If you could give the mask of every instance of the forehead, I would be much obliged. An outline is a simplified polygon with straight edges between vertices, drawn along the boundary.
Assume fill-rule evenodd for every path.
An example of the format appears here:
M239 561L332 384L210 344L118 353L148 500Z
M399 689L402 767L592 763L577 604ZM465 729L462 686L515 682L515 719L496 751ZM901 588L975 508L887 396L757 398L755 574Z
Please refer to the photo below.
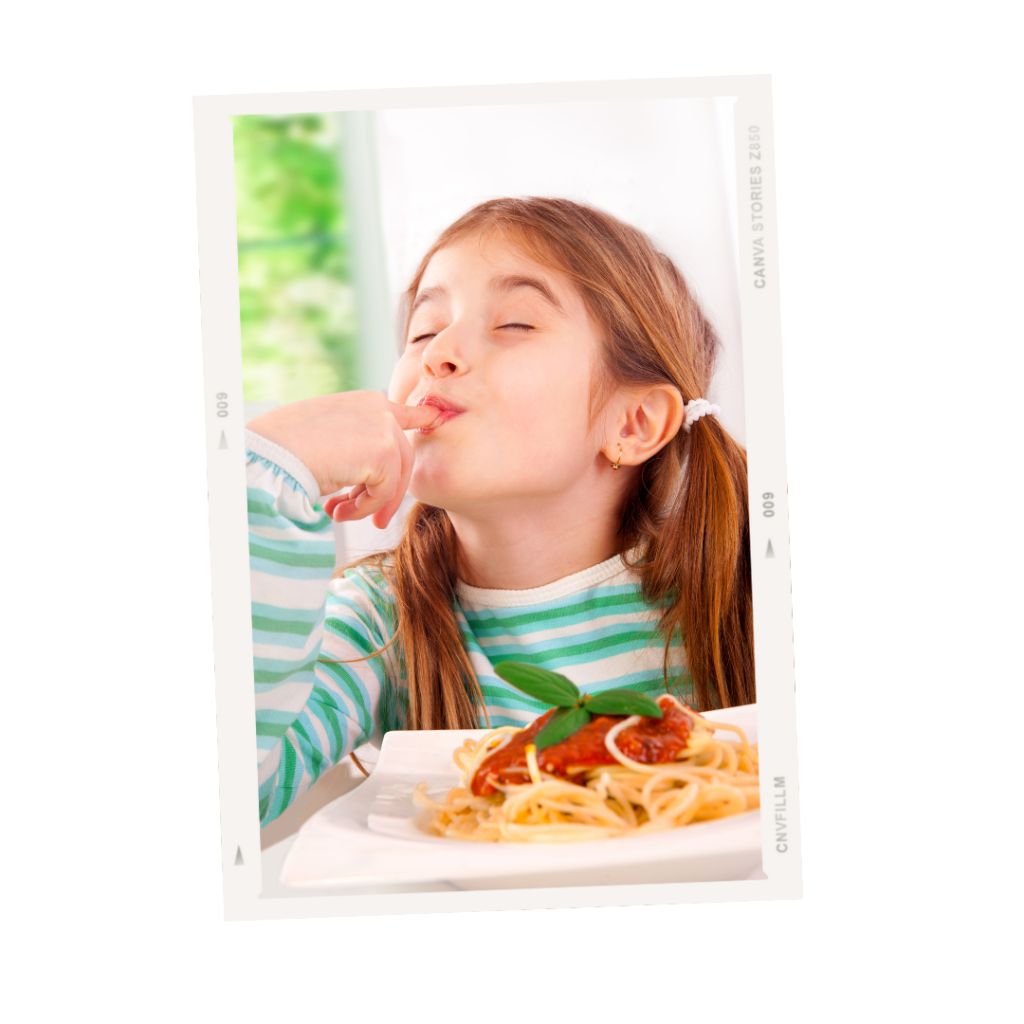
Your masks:
M433 255L422 276L410 310L410 316L422 307L446 301L468 292L499 296L513 294L538 300L556 314L571 318L585 313L581 297L567 275L535 261L511 244L493 236L475 235L444 247Z

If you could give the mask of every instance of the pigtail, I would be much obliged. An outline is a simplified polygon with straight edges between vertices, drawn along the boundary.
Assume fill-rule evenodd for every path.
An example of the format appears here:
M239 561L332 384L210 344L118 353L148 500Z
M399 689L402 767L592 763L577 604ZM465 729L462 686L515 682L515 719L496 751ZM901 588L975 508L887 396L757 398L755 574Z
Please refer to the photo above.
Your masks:
M482 711L489 728L490 722L476 676L464 647L462 634L455 616L453 602L458 574L458 542L446 511L420 502L410 510L401 540L395 549L363 557L336 571L333 576L341 578L348 569L364 566L378 570L392 587L397 608L396 627L386 646L365 656L335 663L365 661L379 656L396 643L407 686L405 729L472 729L478 726L477 708Z
M455 617L453 603L458 573L458 542L449 517L443 509L417 502L410 512L401 541L393 553L392 574L399 609L398 635L405 662L409 701L408 729L441 729L476 728L478 708L484 709L482 693L465 649L462 634Z
M647 549L643 573L649 595L672 600L659 623L665 640L665 665L667 678L672 639L680 632L684 641L696 705L703 709L752 703L756 700L753 655L746 454L712 415L696 421L688 434L680 431L675 440L675 458L686 465L683 482Z

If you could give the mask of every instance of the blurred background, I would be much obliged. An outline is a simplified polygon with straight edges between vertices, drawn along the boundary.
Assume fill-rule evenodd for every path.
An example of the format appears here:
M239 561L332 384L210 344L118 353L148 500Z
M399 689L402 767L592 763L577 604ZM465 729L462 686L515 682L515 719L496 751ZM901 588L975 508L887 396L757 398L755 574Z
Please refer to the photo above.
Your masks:
M244 394L246 421L276 405L351 388L386 390L398 351L394 317L398 302L425 251L444 228L474 204L501 195L556 195L592 204L644 230L683 272L723 340L723 353L710 399L719 403L726 428L745 445L745 428L738 276L733 99L718 98L407 109L234 118L238 257ZM365 522L337 526L339 563L393 545L401 528L401 512L384 532Z
M302 115L287 117L246 116L233 118L240 311L242 340L244 400L247 406L269 406L360 386L354 330L354 308L340 151L339 118L328 115Z

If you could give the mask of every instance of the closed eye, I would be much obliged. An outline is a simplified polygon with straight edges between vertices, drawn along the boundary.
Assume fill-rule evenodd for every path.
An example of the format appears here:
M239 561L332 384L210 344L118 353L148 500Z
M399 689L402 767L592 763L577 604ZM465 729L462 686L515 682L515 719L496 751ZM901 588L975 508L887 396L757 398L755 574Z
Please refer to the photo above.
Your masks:
M531 325L516 323L510 323L499 326L499 330L507 329L526 330L531 330L536 329ZM410 344L414 344L426 340L435 336L435 333L425 333L414 337L410 340Z

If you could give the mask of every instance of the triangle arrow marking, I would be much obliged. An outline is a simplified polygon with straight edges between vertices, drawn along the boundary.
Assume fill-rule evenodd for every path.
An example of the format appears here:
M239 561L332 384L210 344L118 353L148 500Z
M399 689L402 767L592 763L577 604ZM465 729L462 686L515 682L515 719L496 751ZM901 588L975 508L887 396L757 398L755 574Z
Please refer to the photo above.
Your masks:
M222 450L228 448L228 445L225 432L222 431L220 440L218 448Z
M244 866L244 862L241 850L239 845L237 850L236 857L234 861L234 866Z
M775 555L772 544L770 539L769 539L766 552L766 558L775 558Z

